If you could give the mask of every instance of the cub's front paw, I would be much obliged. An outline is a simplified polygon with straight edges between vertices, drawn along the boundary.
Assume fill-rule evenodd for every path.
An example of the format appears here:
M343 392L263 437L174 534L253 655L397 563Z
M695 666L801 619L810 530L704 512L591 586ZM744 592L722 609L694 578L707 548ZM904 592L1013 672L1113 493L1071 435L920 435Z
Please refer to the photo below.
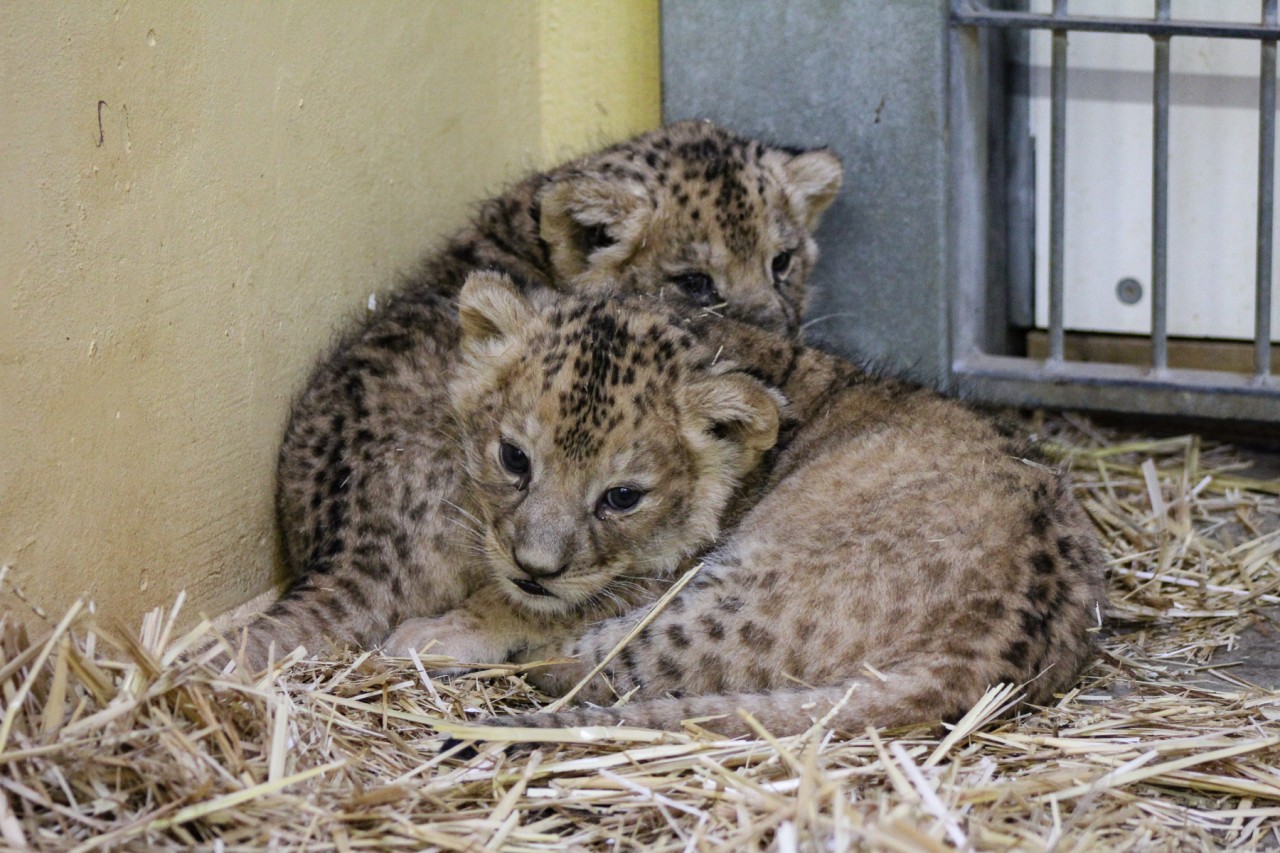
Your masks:
M400 624L382 645L384 653L394 656L409 656L410 650L432 657L449 657L460 663L485 664L504 662L508 654L506 648L481 632L473 620L460 615L446 614L441 616L410 619ZM471 667L426 664L436 674L452 675L469 671Z
M579 660L565 660L561 662L530 668L525 674L526 681L540 691L550 696L561 696L577 684L589 671ZM560 658L559 649L548 649L542 654L521 656L521 660L526 662L550 660Z

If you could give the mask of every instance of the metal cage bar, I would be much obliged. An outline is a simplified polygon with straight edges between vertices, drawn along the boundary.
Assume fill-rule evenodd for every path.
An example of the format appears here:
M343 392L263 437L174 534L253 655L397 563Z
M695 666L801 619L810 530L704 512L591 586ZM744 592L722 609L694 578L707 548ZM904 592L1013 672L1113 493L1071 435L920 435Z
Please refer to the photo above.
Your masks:
M1065 227L1066 116L1068 35L1066 29L1054 29L1052 37L1051 109L1051 185L1049 284L1049 362L1060 362L1064 359ZM1053 13L1057 19L1067 15L1067 0L1054 0Z
M1069 16L1064 23L1069 29L1077 31L1174 36L1196 36L1216 38L1261 39L1280 39L1280 26L1271 21L1258 25L1219 22L1157 21L1150 19L1117 17ZM956 0L951 18L954 25L1030 29L1060 29L1065 25L1058 13L1047 14L989 9L970 0Z
M1170 37L1166 35L1154 35L1153 119L1152 190L1152 232L1151 367L1157 373L1167 370L1167 283L1169 116L1170 70ZM1170 0L1156 0L1156 21L1168 21L1170 14Z
M990 9L984 0L952 0L950 21L957 34L972 35L988 28L1052 31L1050 162L1049 353L1044 362L985 347L982 341L993 339L979 311L993 276L1002 268L998 244L985 244L987 205L1002 195L985 188L980 175L989 140L980 132L995 101L985 107L975 95L984 84L983 63L1000 60L982 53L990 44L980 38L954 38L951 64L952 210L967 213L951 218L949 239L956 245L975 248L953 251L952 297L950 390L969 398L1008 405L1064 407L1280 423L1280 387L1270 370L1271 309L1276 125L1276 44L1280 37L1276 0L1260 0L1263 11L1260 25L1171 20L1168 0L1155 0L1155 13L1151 19L1089 17L1068 14L1065 0L1054 0L1051 14ZM1170 37L1193 36L1258 40L1262 43L1260 114L1255 354L1256 369L1252 374L1167 367L1167 294ZM1071 31L1143 34L1156 39L1153 86L1152 243L1152 366L1064 361L1063 292L1065 217L1066 44Z
M1273 245L1276 119L1276 39L1266 39L1261 44L1257 237L1257 252L1254 359L1256 376L1263 380L1270 375L1272 269ZM1274 26L1277 22L1277 0L1263 0L1263 24Z

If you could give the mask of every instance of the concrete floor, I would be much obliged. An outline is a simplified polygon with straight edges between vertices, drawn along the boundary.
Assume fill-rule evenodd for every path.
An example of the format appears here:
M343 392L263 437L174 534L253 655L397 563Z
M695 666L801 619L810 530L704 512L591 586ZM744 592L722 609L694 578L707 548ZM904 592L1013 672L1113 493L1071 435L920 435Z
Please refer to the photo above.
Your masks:
M1231 653L1220 653L1214 657L1213 663L1236 663L1224 671L1235 677L1268 689L1280 689L1280 607L1268 607L1261 612L1259 621L1240 634L1240 647ZM1280 480L1280 452L1245 448L1240 453L1254 463L1251 468L1240 472L1241 475L1266 480Z
M1231 676L1271 690L1280 689L1280 606L1265 609L1261 621L1240 634L1240 647L1233 652L1214 655L1213 664L1232 663L1237 664L1223 670Z

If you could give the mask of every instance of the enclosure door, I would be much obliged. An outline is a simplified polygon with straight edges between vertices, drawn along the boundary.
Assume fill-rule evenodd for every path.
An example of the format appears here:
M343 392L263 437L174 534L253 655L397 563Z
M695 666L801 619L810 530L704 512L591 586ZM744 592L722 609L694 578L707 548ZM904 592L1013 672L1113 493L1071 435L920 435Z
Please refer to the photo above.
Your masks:
M1258 154L1259 44L1253 40L1180 37L1171 40L1168 298L1168 334L1183 337L1252 340L1254 333L1254 307ZM1069 35L1064 327L1075 331L1148 334L1151 330L1151 260L1153 39L1145 35L1074 32ZM1050 139L1050 32L1040 30L1031 35L1030 121L1035 151L1035 325L1048 326ZM1259 6L1256 0L1171 0L1174 19L1258 22ZM1151 18L1154 4L1149 0L1072 0L1070 14ZM1273 340L1280 340L1280 300L1272 301ZM1051 0L1034 0L1031 11L1051 12ZM1273 278L1280 279L1279 252Z

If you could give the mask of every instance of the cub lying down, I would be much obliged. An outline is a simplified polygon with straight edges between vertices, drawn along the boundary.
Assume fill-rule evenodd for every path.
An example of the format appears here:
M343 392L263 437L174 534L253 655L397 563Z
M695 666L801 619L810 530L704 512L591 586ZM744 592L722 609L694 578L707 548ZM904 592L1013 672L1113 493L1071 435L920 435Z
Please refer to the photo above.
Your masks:
M472 483L467 505L475 554L489 571L488 583L454 612L401 624L386 644L391 651L423 647L470 662L575 657L574 663L536 670L528 677L543 690L560 695L586 675L631 630L672 574L702 558L702 570L579 696L596 707L630 694L629 703L490 721L537 728L617 723L677 730L684 719L720 716L702 725L731 736L748 732L740 707L777 735L799 732L840 705L827 724L842 731L958 718L995 683L1027 683L1026 700L1040 704L1070 686L1087 658L1104 601L1101 556L1085 518L1057 473L1029 458L1022 444L973 411L924 389L872 376L840 359L750 326L712 317L680 321L652 302L563 297L531 302L496 273L471 276L460 298L464 355L448 386Z
M689 315L709 306L747 322L798 336L809 274L818 255L811 231L841 185L841 162L828 150L801 151L742 138L707 122L689 121L662 127L523 180L482 204L472 222L427 257L419 273L397 286L386 303L321 359L292 409L279 455L277 513L292 581L282 597L249 626L242 660L254 670L301 644L317 653L328 643L375 647L405 618L440 614L460 604L481 582L465 544L453 536L462 521L455 506L463 477L454 449L442 379L453 359L458 331L455 299L467 275L478 270L502 270L528 291L643 293L661 297Z

